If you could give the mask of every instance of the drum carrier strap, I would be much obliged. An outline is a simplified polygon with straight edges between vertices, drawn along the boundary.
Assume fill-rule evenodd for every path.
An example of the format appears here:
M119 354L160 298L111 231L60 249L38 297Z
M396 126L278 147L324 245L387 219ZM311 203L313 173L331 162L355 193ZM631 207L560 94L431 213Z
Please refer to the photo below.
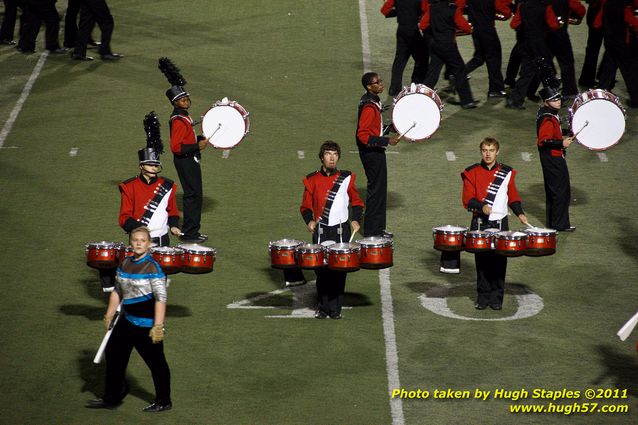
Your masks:
M327 193L327 199L324 208L320 217L318 221L318 236L320 241L322 232L321 225L322 222L329 223L329 217L330 211L341 185L347 177L351 176L351 172L343 169L335 180L333 186ZM341 237L342 232L341 223L340 222L338 232Z
M164 179L163 183L157 186L156 190L155 195L145 206L145 211L140 220L144 225L148 225L152 217L160 203L165 195L169 193L173 186L173 182L168 179Z

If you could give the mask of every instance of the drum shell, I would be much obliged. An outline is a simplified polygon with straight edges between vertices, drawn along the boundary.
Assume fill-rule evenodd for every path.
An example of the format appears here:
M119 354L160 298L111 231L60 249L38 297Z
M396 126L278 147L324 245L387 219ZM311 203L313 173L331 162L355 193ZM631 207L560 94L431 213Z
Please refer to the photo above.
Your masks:
M497 254L510 257L515 257L525 255L527 235L515 236L510 232L500 232L494 235L494 249Z
M360 268L360 248L359 244L342 243L338 244L332 245L328 248L328 268L335 271L349 272L358 271Z
M86 256L86 264L92 268L101 269L107 269L116 268L118 263L118 259L117 255L120 245L116 243L97 242L99 243L90 243L85 246Z
M178 245L178 247L184 251L182 257L182 266L181 271L185 273L194 274L212 273L214 266L216 251L213 249L202 247L196 248L189 248L184 245Z
M556 232L530 232L527 237L525 255L530 256L542 256L551 255L556 252L556 240L557 242Z
M453 226L449 226L434 227L433 231L434 249L441 251L462 251L464 248L464 238L467 228L465 227L455 227L460 230L452 230Z
M384 238L368 237L356 242L361 245L360 254L360 267L366 269L381 269L391 267L393 266L393 244L390 239Z
M296 254L297 249L304 244L304 242L292 239L284 239L268 243L271 260L271 268L284 269L295 268L297 267Z
M325 249L319 245L306 244L296 249L296 262L299 267L303 269L315 269L324 268L326 265L326 256Z
M464 247L467 252L476 253L487 252L493 250L493 245L494 241L493 234L489 232L476 230L466 232L465 236Z
M132 246L123 244L119 246L118 251L118 262L121 263L124 259L124 258L129 256L133 256L134 254Z
M158 247L160 248L151 248L151 256L159 263L164 273L168 275L178 273L182 270L183 256L184 252L182 249L176 248Z

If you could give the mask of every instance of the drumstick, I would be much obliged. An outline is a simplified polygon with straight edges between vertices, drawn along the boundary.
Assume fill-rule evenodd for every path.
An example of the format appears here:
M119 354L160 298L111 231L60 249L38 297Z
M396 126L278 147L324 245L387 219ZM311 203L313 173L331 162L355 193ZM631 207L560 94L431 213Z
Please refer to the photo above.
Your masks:
M415 122L414 121L411 127L410 127L404 132L399 136L397 140L401 140L409 131L415 127L417 123Z
M354 238L355 234L357 233L355 232L354 231L351 235L350 240L349 238L349 243L351 243Z

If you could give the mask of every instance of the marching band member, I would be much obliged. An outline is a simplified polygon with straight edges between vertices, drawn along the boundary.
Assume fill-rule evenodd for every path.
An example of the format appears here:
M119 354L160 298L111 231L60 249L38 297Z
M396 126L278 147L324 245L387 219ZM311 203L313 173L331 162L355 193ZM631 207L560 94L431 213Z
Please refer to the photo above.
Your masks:
M509 230L507 212L508 205L523 224L528 224L515 183L516 171L510 167L497 161L500 145L496 139L488 137L482 140L479 146L481 151L482 161L467 168L460 174L463 182L462 200L463 206L472 213L471 230L482 230L493 228L503 231ZM475 253L475 260L477 276L477 299L474 307L479 310L484 310L488 306L495 310L501 310L504 296L504 288L507 265L507 257L493 252ZM457 269L460 264L460 251L451 253L456 255Z
M162 169L160 155L163 151L163 146L160 135L160 125L156 113L152 112L145 116L144 125L147 136L147 147L138 151L140 174L126 180L119 184L121 199L120 211L118 221L123 230L129 233L137 227L146 226L150 228L151 243L161 246L170 246L169 232L176 236L181 234L179 227L179 214L175 195L177 188L173 181L167 178L158 176ZM112 292L114 285L115 269L99 269L103 292Z
M515 86L508 97L506 107L513 109L525 109L523 104L528 93L528 89L534 78L539 76L541 64L545 67L552 67L547 59L550 55L546 40L546 32L556 30L560 27L559 22L552 6L545 0L526 0L519 3L517 10L510 24L511 28L519 31L517 39L521 56L521 65L519 77L516 81Z
M313 243L318 244L330 241L337 242L348 242L352 233L356 233L360 227L359 223L363 213L364 205L358 194L355 183L356 175L349 171L337 169L337 164L340 158L341 150L339 145L332 141L326 141L320 147L319 156L321 163L320 170L310 173L303 179L304 191L300 211L309 231L313 234ZM344 295L347 273L328 269L320 269L316 271L317 276L316 283L318 298L318 305L315 315L316 319L341 319L341 313ZM352 222L348 225L349 216L348 205L352 207Z
M367 72L362 77L362 84L366 91L360 100L358 107L358 123L356 133L356 140L360 156L367 178L366 213L363 232L365 237L378 236L384 236L386 227L387 187L387 167L385 151L387 145L396 145L399 141L399 136L387 137L383 136L382 113L384 109L379 96L384 90L383 81L376 72Z
M419 25L422 31L428 31L430 58L430 62L427 74L424 81L425 85L431 88L435 88L439 78L442 67L445 64L454 78L462 109L469 109L476 108L478 103L474 101L468 79L464 61L460 54L456 41L456 28L468 34L472 33L472 28L462 14L465 6L465 1L461 0L457 3L451 3L441 0L434 0L429 3Z
M420 31L418 26L421 16L425 12L427 0L385 0L380 12L387 18L396 17L398 25L396 35L396 50L392 68L392 74L389 95L394 97L402 91L402 79L405 67L410 57L414 59L414 68L410 78L412 83L422 83L427 72L429 55L426 41Z
M569 205L571 197L570 180L565 155L565 150L573 141L574 137L564 137L561 129L559 112L561 105L561 91L551 87L545 87L539 93L544 102L538 111L536 120L538 149L543 173L546 198L546 226L559 231L572 232L576 229L570 225L569 212Z
M167 77L172 86L166 91L166 95L174 108L169 121L171 150L174 156L174 164L184 191L183 200L183 211L184 217L182 230L184 235L180 237L181 241L198 243L206 241L209 237L200 233L200 225L203 200L202 178L200 162L201 158L201 152L208 146L208 139L201 135L196 135L193 121L188 111L191 105L190 95L183 87L186 83L179 70L168 58L160 58L158 67Z
M485 63L488 71L488 98L500 98L505 97L503 75L501 70L502 60L502 52L500 40L495 25L495 17L497 13L502 20L508 19L513 15L510 8L511 0L467 0L468 17L473 26L472 37L474 48L474 53L472 59L466 63L466 74L470 73Z
M133 249L134 255L123 260L117 270L117 281L116 290L111 293L104 320L105 328L109 329L115 317L118 306L122 304L121 318L116 322L106 347L106 383L103 397L87 401L86 408L113 409L119 405L128 392L125 375L131 352L134 347L151 371L156 393L155 401L143 409L144 412L161 412L172 408L170 393L170 370L163 351L164 327L167 295L165 275L160 266L150 255L151 239L150 232L147 227L137 227L131 231L129 241Z

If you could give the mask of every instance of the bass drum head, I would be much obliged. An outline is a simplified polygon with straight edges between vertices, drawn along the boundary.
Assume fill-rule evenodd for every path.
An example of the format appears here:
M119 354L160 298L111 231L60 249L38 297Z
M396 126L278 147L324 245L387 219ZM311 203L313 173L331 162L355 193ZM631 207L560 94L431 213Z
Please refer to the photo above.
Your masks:
M437 102L427 95L420 93L411 93L400 98L394 106L392 114L392 122L397 132L412 140L419 140L429 138L435 133L439 126L441 118L441 111Z
M230 104L226 105L217 105L210 109L204 116L202 122L202 130L205 137L209 138L209 143L214 147L218 149L229 149L234 147L240 143L246 134L248 129L246 124L247 116L245 116L237 109Z
M618 143L623 135L625 130L625 115L623 109L616 103L606 99L600 99L596 99L590 100L579 106L574 109L571 126L572 132L577 133L582 127L582 131L576 136L576 141L590 150L599 151L608 149ZM584 127L586 122L589 123Z

